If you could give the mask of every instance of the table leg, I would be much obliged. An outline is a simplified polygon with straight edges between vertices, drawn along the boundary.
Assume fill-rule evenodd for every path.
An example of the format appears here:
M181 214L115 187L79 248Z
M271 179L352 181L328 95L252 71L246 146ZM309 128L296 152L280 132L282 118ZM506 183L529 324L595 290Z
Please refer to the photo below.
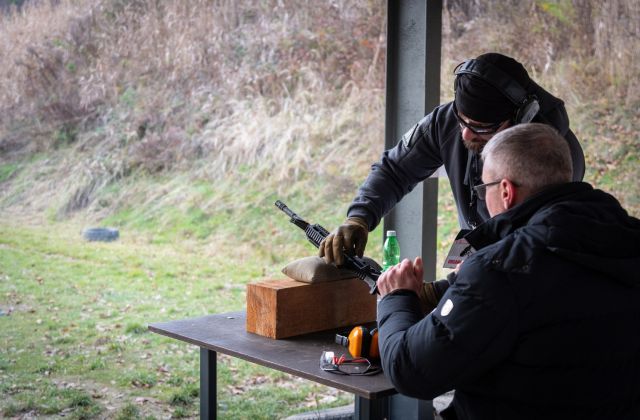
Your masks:
M387 418L388 408L388 397L373 400L355 395L355 407L354 420L381 420Z
M200 418L204 420L215 420L217 416L217 382L216 359L217 352L203 348L200 348Z
M434 419L433 410L433 405L431 400L421 400L413 398L400 394L394 394L388 398L389 409L388 411L390 419L409 419L432 420Z

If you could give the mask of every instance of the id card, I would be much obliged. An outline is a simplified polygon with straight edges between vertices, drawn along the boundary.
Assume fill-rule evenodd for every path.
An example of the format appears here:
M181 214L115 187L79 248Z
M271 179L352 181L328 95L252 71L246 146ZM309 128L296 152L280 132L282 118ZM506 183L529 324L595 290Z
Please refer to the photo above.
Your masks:
M445 260L443 267L446 268L455 268L458 264L462 262L469 256L475 252L473 248L464 237L464 236L470 232L470 230L463 229L458 233L450 250Z

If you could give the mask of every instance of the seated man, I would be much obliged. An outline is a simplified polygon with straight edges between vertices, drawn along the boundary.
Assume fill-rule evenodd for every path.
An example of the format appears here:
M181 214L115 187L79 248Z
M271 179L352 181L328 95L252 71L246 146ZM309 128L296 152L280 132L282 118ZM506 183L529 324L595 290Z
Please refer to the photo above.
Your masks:
M497 134L483 149L482 184L475 187L479 197L485 201L491 218L470 233L467 238L477 251L464 262L456 278L432 312L424 317L417 294L422 288L423 268L421 259L405 260L382 275L378 282L381 299L378 309L379 338L383 370L399 392L412 397L431 399L452 389L456 390L452 405L459 419L542 419L556 418L639 419L640 413L640 220L629 216L614 197L583 182L572 182L571 156L566 141L550 126L534 123L515 126Z

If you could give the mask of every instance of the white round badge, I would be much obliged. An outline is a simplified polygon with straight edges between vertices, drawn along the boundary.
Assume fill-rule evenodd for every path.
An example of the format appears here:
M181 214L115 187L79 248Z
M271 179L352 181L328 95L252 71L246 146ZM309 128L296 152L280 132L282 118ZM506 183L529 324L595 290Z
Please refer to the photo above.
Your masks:
M446 316L450 313L453 308L454 305L451 299L447 299L441 310L441 316Z

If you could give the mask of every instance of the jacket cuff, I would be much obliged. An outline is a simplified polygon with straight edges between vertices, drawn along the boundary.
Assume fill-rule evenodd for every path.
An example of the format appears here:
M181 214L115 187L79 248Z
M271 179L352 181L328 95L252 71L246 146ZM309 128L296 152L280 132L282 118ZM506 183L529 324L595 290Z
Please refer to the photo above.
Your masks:
M347 214L347 218L353 217L357 217L363 219L366 223L370 232L374 230L377 225L375 222L374 218L365 208L357 206L359 207L354 207L349 209Z

